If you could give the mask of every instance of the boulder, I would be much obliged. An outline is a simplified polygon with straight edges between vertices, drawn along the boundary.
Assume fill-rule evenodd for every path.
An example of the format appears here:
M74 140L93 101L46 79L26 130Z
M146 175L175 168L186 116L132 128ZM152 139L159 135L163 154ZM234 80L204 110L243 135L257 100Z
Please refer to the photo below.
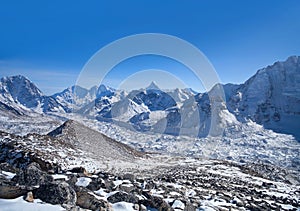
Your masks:
M0 198L8 199L12 199L17 198L21 196L23 196L27 193L27 189L23 187L12 185L5 185L1 184L0 193Z
M40 187L36 190L35 194L36 198L38 198L45 202L53 204L62 204L75 205L76 203L76 193L73 188L70 187L68 183L56 181L57 182L50 182L40 185Z
M105 181L101 178L97 177L99 178L93 178L92 180L87 187L89 190L94 191L99 190L101 188L105 188Z
M147 207L145 205L141 204L140 207L140 211L147 211Z
M76 191L77 198L76 205L82 208L92 210L107 211L111 211L113 210L110 204L106 201L99 199L98 199L92 194L88 193L88 189L80 187Z
M16 176L12 179L12 181L20 185L31 186L37 186L48 181L52 181L54 179L46 173L41 170L39 164L35 163L30 163L25 169L18 172Z
M83 167L76 167L70 170L70 172L74 173L83 174L85 176L90 176L90 175L87 170Z
M127 192L120 191L108 197L107 200L111 203L123 202L134 203L132 204L138 203L139 199L135 195L126 193Z
M133 174L127 173L125 174L121 177L125 180L128 180L132 182L134 182L135 178L135 175Z
M167 203L167 202L163 200L163 198L157 196L153 196L151 195L147 192L143 192L143 195L148 199L144 200L142 200L139 202L147 207L149 207L154 208L160 211L170 211L174 209Z
M0 170L7 171L8 172L17 173L19 170L11 165L5 162L6 163L0 163Z

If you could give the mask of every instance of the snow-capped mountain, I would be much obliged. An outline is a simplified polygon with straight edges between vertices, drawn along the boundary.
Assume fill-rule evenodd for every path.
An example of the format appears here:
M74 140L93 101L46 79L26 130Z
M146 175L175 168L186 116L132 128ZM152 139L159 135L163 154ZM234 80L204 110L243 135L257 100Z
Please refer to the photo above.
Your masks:
M76 85L66 89L59 93L54 94L52 97L56 99L60 104L64 106L65 110L69 112L71 112L75 111L91 102L96 98L98 90L97 86L95 86L89 89L86 89L77 85Z
M124 91L114 89L103 84L98 87L93 87L89 90L78 86L71 87L50 97L46 96L31 82L26 78L22 76L4 77L0 83L0 110L14 114L21 114L28 110L43 112L74 112L99 121L113 121L118 124L127 127L131 127L139 131L149 131L177 135L189 135L201 137L205 137L210 134L221 135L223 130L234 125L242 124L251 121L278 132L292 134L299 140L300 136L299 130L300 114L300 57L294 55L283 62L278 62L260 70L252 77L243 84L237 85L233 84L217 85L206 93L195 94L191 89L176 89L163 91L153 82L146 88L132 91L128 93ZM212 100L214 93L217 89L224 90L225 100L221 101Z
M75 112L84 116L88 116L90 118L102 118L100 117L108 118L105 116L110 116L109 114L105 114L110 110L112 104L122 101L127 94L125 91L120 90L116 90L108 86L101 84L97 90L95 96L91 102L89 99L89 103L85 104L75 111Z
M0 99L1 103L7 105L5 106L11 107L21 112L24 111L33 111L41 113L42 112L56 111L57 112L64 112L63 106L58 103L53 97L45 96L30 80L23 76L19 75L17 76L5 77L0 80Z
M148 107L150 111L166 110L167 109L173 107L177 105L176 101L169 95L165 92L160 89L152 82L149 87L143 90L135 90L130 92L127 97L131 99L135 102L140 105L144 105Z
M191 89L185 88L186 89L181 89L177 88L173 90L166 91L166 93L172 97L177 103L178 104L179 104L192 97L197 94L196 92Z
M265 68L261 69L252 77L239 87L233 91L227 103L229 110L236 115L237 118L241 121L249 118L257 123L262 125L265 127L281 133L287 133L295 135L300 140L300 124L299 126L300 118L300 56L293 56L282 62L277 62L272 65Z
M115 95L116 91L116 90L108 86L106 86L102 84L101 84L98 89L97 92L96 97L99 98L106 97L110 97L114 95Z
M102 120L114 120L118 124L129 127L131 126L137 130L146 131L152 130L156 131L154 125L159 121L165 118L168 114L170 109L176 107L177 105L176 101L168 94L160 89L153 81L147 88L138 90L134 90L119 100L102 108L97 114L97 119Z

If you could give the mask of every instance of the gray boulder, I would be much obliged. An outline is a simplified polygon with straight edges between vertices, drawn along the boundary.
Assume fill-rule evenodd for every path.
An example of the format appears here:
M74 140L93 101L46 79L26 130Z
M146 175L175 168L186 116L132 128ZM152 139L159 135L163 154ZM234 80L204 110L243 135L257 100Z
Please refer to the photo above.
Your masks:
M51 183L46 183L41 185L36 191L34 195L35 195L35 197L40 199L45 202L53 204L63 204L74 205L75 207L76 201L76 193L73 188L70 187L68 183L64 182L49 182Z
M111 203L123 202L121 201L125 202L134 203L132 204L138 203L139 199L135 195L126 193L127 192L120 191L108 197L107 200Z
M98 199L93 195L87 192L88 190L84 188L78 188L76 191L77 198L76 205L82 208L91 210L104 211L111 211L113 210L110 204L106 201L99 199Z
M39 164L35 163L30 163L25 169L20 171L12 180L14 182L20 185L31 186L37 186L43 183L49 182L53 180L53 178L46 173L41 170Z
M17 198L26 194L28 190L23 187L11 185L6 184L6 185L1 184L0 191L0 198L8 199L12 199Z

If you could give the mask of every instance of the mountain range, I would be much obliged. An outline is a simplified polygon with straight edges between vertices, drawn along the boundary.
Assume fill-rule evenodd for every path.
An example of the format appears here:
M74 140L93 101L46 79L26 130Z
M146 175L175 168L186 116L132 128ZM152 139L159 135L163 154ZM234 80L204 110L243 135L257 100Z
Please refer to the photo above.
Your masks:
M283 62L278 62L259 70L243 84L218 84L206 93L196 93L190 89L161 90L153 81L146 89L133 90L129 92L114 89L105 85L95 86L89 89L75 85L51 96L44 95L39 88L27 78L21 75L17 76L5 77L0 80L0 111L12 113L14 115L25 115L31 112L47 114L60 113L76 113L88 118L100 121L113 122L124 127L143 132L164 133L174 135L192 135L198 137L205 137L209 135L222 135L223 129L252 121L276 132L290 134L300 140L300 130L299 126L300 118L300 56L292 56ZM225 100L213 105L211 101L217 89L224 90Z

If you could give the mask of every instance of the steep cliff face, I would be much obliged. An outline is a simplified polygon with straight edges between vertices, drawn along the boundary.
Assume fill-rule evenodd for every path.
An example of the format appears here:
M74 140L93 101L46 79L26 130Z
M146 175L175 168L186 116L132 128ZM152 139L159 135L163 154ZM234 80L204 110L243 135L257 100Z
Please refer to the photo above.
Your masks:
M299 129L300 115L300 57L294 56L289 58L284 62L277 62L274 64L260 70L236 90L230 98L228 102L228 107L237 117L241 121L247 118L249 118L258 123L263 125L267 128L274 130L278 132L295 134L299 139L300 135Z

